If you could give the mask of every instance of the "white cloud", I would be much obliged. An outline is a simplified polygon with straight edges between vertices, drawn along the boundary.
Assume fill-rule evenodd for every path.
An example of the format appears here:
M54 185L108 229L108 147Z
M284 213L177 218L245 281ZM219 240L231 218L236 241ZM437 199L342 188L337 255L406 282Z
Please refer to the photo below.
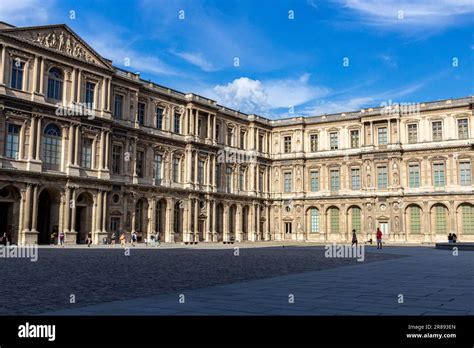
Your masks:
M179 57L180 57L189 63L198 67L202 70L208 72L216 70L212 63L205 58L201 53L178 52L177 52L171 52L174 54Z
M374 98L370 97L355 97L347 100L329 101L324 100L320 101L315 105L305 108L301 114L307 116L311 116L336 113L343 112L358 111L366 105L374 103Z
M51 8L54 1L50 0L1 0L0 7L0 20L16 26L29 26L47 23L49 18L49 8Z
M207 91L205 95L210 95L221 104L248 113L260 113L267 114L273 109L286 108L303 104L316 98L324 96L328 93L328 88L317 86L313 86L309 84L309 74L304 74L296 79L276 79L263 81L255 80L245 77L238 78L226 85L217 85L212 89Z
M379 0L335 0L345 7L358 12L364 17L364 23L373 25L384 26L395 26L399 28L416 26L423 27L437 27L458 24L461 16L474 13L474 4L472 0L388 0L381 1ZM399 18L400 14L402 18Z

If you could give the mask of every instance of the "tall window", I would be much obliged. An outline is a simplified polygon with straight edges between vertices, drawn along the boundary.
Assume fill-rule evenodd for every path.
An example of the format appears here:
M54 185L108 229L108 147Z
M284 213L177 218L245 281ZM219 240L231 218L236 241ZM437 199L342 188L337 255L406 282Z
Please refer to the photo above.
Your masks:
M350 132L351 144L351 148L358 148L359 146L359 130L353 130Z
M144 151L137 151L136 166L136 172L138 177L144 177L145 171L145 163L144 159L145 155Z
M43 146L43 158L45 169L55 170L59 170L61 158L61 132L58 126L54 124L50 124L44 129Z
M378 130L378 145L387 145L388 141L388 137L387 128L385 127L379 127Z
M82 153L81 160L81 166L85 168L91 168L92 166L92 139L86 138L84 138L82 142L82 150L81 155Z
M419 188L420 186L420 169L419 164L409 164L409 187L412 188Z
M260 193L261 192L263 192L264 188L264 171L260 171L259 174L259 185L258 185Z
M221 164L217 164L216 166L215 173L215 179L216 185L218 188L221 187L221 171L222 169Z
M339 191L340 187L340 182L339 169L337 168L331 168L330 171L330 187L332 192L336 192Z
M419 234L421 231L421 209L417 206L411 206L410 209L410 232L414 234Z
M91 82L87 81L89 82L86 82L85 96L85 103L88 108L94 108L94 102L95 88L95 84Z
M330 221L331 233L339 233L340 220L339 217L339 209L336 207L333 207L329 208L329 213Z
M228 193L231 193L232 191L232 169L229 165L227 168L226 166L226 189Z
M264 135L260 134L259 137L259 152L264 152Z
M220 124L218 123L216 123L215 132L215 136L216 142L220 142Z
M292 173L290 172L285 172L284 175L284 192L287 193L292 192Z
M112 149L112 173L116 174L120 174L121 173L122 155L122 147L118 145L114 145Z
M290 153L291 151L291 136L285 136L284 139L284 153Z
M463 233L466 234L474 234L474 206L465 204L466 205L462 205L462 223Z
M233 129L232 127L228 127L227 130L227 144L228 146L232 146L233 144Z
M155 184L160 185L161 185L162 175L162 155L160 154L155 154L154 159L154 174Z
M61 70L55 67L54 67L50 69L48 76L48 85L47 96L49 99L58 100L62 100L63 88L63 75Z
M123 115L123 96L121 95L115 95L114 100L114 118L117 119L122 119Z
M245 189L245 170L244 168L240 168L239 177L239 189L242 191L246 190Z
M245 140L246 132L242 130L240 132L240 148L243 149L245 148ZM259 149L261 149L260 147Z
M173 157L173 173L172 171L173 182L178 183L180 179L180 159L176 157Z
M319 171L315 170L312 170L310 173L311 186L311 190L312 192L316 192L319 191Z
M10 86L15 89L22 90L23 81L24 69L24 62L20 61L17 57L12 64L11 75L11 82Z
M156 111L156 128L160 130L164 129L163 128L163 108L157 108Z
M361 232L361 209L358 207L352 207L351 209L352 225L352 229L355 229L357 233L358 232Z
M471 162L469 161L462 161L459 163L460 179L460 185L465 186L470 186L472 181L471 178Z
M140 125L144 125L145 121L145 116L146 104L144 103L140 103L139 101L137 112L138 122Z
M198 176L197 180L200 185L204 184L204 168L205 162L203 160L199 160L198 163L198 170L197 174Z
M313 152L319 151L318 150L318 135L316 134L311 134L310 137L310 151Z
M311 208L310 211L310 233L318 233L320 230L320 221L319 210L316 208Z
M418 124L414 123L416 124L408 124L407 129L408 127L408 143L413 144L418 142Z
M466 139L469 137L468 126L468 119L460 119L457 121L458 125L458 138L461 139Z
M377 180L378 188L381 189L386 189L388 186L388 179L387 166L380 166L378 167L377 168Z
M331 132L330 135L330 148L331 150L335 150L339 148L338 137L338 133L336 132Z
M435 121L437 122L432 122L432 137L433 141L441 141L442 139L442 121Z
M180 128L180 119L181 115L179 113L175 112L174 117L174 132L178 134L180 134L181 133Z
M352 189L354 190L358 190L361 188L360 169L358 168L352 168L351 171L351 177Z
M447 233L447 208L441 205L437 205L435 208L435 228L436 234L443 234Z
M443 163L434 163L433 167L434 171L434 186L437 187L444 187L445 185L445 164Z
M5 147L5 153L6 157L14 159L18 159L19 153L19 140L20 126L8 123L7 128L7 137Z

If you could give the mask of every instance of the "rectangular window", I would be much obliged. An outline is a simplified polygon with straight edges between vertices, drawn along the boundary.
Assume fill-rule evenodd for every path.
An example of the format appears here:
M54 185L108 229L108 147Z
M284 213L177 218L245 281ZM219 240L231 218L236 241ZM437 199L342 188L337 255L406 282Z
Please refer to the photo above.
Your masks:
M233 144L233 128L228 127L227 130L227 144L228 146L232 146Z
M410 209L410 232L415 234L419 234L421 231L421 218L420 213L421 209L417 207L412 206Z
M469 161L463 161L459 163L460 179L460 185L465 186L470 186L472 181L471 178L471 162Z
M314 170L310 172L311 188L311 192L315 192L319 191L319 171Z
M11 73L11 88L22 90L23 81L24 69L24 62L22 62L17 58L13 60L13 61Z
M156 111L156 128L160 130L164 129L163 128L163 112L164 112L163 108L157 108Z
M94 108L94 102L95 88L95 84L91 82L87 81L89 82L86 82L85 95L85 103L87 107L91 109Z
M310 223L311 233L318 233L320 229L319 213L318 209L314 208L311 208L310 213L310 219L311 219Z
M178 183L180 179L180 162L179 158L173 157L173 182Z
M82 147L81 166L85 168L91 168L92 150L92 139L86 139L88 138L84 139L83 138Z
M5 153L6 157L14 159L18 159L19 153L19 142L20 126L12 124L8 124L7 127L7 137L5 147Z
M154 174L155 184L157 185L161 185L162 177L162 155L160 154L155 154L154 163Z
M318 150L318 135L316 134L311 134L310 137L310 151L313 152L319 151Z
M388 137L387 128L385 127L379 127L378 130L378 145L387 145L388 141Z
M180 134L180 115L179 113L175 113L174 116L174 132L178 134Z
M245 148L245 137L246 133L245 131L241 131L240 134L240 148L243 149Z
M284 153L290 153L291 151L291 140L292 140L291 136L285 136L284 139Z
M420 186L420 169L419 164L409 164L409 187L412 188L419 188Z
M292 174L291 172L287 172L285 173L284 174L284 192L287 193L292 192Z
M466 234L474 234L474 206L470 205L464 205L466 204L462 205L462 223L463 233Z
M330 187L332 192L336 192L339 191L340 187L340 182L339 169L337 168L334 168L330 169Z
M355 229L357 233L358 232L361 231L361 225L362 227L361 220L361 209L357 207L353 207L351 210L352 220L352 229Z
M226 167L226 187L227 193L231 193L232 191L232 168L230 167Z
M202 118L200 118L198 119L197 130L197 134L199 137L203 137L203 135Z
M447 210L445 207L437 205L435 208L435 228L436 234L443 234L447 233Z
M198 163L198 182L201 185L205 184L204 183L204 168L205 162L203 160L199 160Z
M409 144L413 144L418 142L418 124L414 123L416 124L410 124L406 127L408 127L408 142Z
M291 234L292 232L292 223L290 222L285 222L285 234Z
M263 192L264 188L264 172L262 171L260 171L259 176L259 191L262 192Z
M351 177L352 189L355 190L360 190L361 188L360 169L358 168L352 168L351 171Z
M137 151L136 168L136 172L138 177L144 177L145 172L144 168L145 164L144 161L145 153L142 151Z
M340 224L339 209L334 207L330 207L332 208L329 208L330 221L331 233L339 233L340 229Z
M338 134L337 132L333 132L331 133L330 134L330 149L333 150L337 150L339 146L338 141Z
M218 143L220 140L220 135L219 137L220 131L220 124L216 124L215 133L215 138Z
M359 146L359 130L353 130L350 132L351 142L351 148L358 148Z
M469 138L468 125L468 119L459 119L458 122L458 138L461 139L467 139Z
M221 185L221 164L217 164L215 172L215 176L216 186L219 188Z
M145 116L146 104L144 103L140 103L139 101L138 105L137 112L138 123L141 125L144 125L145 121Z
M435 141L441 141L442 139L442 122L440 121L435 121L437 122L432 122L432 140Z
M240 170L239 177L239 189L242 191L246 190L245 189L245 170L241 168Z
M123 96L121 95L115 95L114 102L114 118L117 119L122 119L123 115Z
M388 179L387 166L381 166L377 167L377 187L380 189L386 189L388 186Z
M445 185L445 164L443 163L436 163L433 165L434 171L434 186L437 187L444 187Z
M116 174L120 174L121 173L122 153L122 147L117 145L114 145L112 151L112 173Z
M259 152L264 152L264 135L259 135Z

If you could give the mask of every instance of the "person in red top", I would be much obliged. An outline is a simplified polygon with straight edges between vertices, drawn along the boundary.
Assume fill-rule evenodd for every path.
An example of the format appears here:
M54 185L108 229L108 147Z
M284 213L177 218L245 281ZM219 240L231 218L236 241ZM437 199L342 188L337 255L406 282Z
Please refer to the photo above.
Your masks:
M380 229L381 228L377 228L376 234L377 244L377 249L382 249L382 233Z

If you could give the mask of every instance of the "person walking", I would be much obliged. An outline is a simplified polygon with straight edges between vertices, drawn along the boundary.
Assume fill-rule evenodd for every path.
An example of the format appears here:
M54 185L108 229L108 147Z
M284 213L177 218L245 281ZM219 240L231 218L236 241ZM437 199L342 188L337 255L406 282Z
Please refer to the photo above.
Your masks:
M65 236L64 232L60 232L59 237L59 242L62 247L64 247L64 242Z
M122 231L122 235L121 233L119 240L120 238L120 243L122 247L125 247L126 237L125 239L125 235Z
M160 233L157 231L155 235L155 243L157 244L155 244L158 248L160 245Z
M53 246L54 244L55 239L56 237L56 233L52 232L54 233L51 233L50 238L50 245Z
M382 233L379 227L378 226L376 233L377 245L377 249L382 249Z
M453 241L453 236L450 232L448 235L448 242L450 245Z
M457 243L457 235L454 233L453 232L452 239L452 243Z
M89 231L87 238L87 246L90 247L92 243L92 235Z
M111 236L111 245L114 246L115 246L116 239L116 235L115 231L114 231Z
M356 231L354 228L352 231L352 247L355 244L357 248L358 242L356 232Z
M137 235L135 231L133 233L132 231L131 239L131 243L134 248L135 246L136 241L137 243Z

